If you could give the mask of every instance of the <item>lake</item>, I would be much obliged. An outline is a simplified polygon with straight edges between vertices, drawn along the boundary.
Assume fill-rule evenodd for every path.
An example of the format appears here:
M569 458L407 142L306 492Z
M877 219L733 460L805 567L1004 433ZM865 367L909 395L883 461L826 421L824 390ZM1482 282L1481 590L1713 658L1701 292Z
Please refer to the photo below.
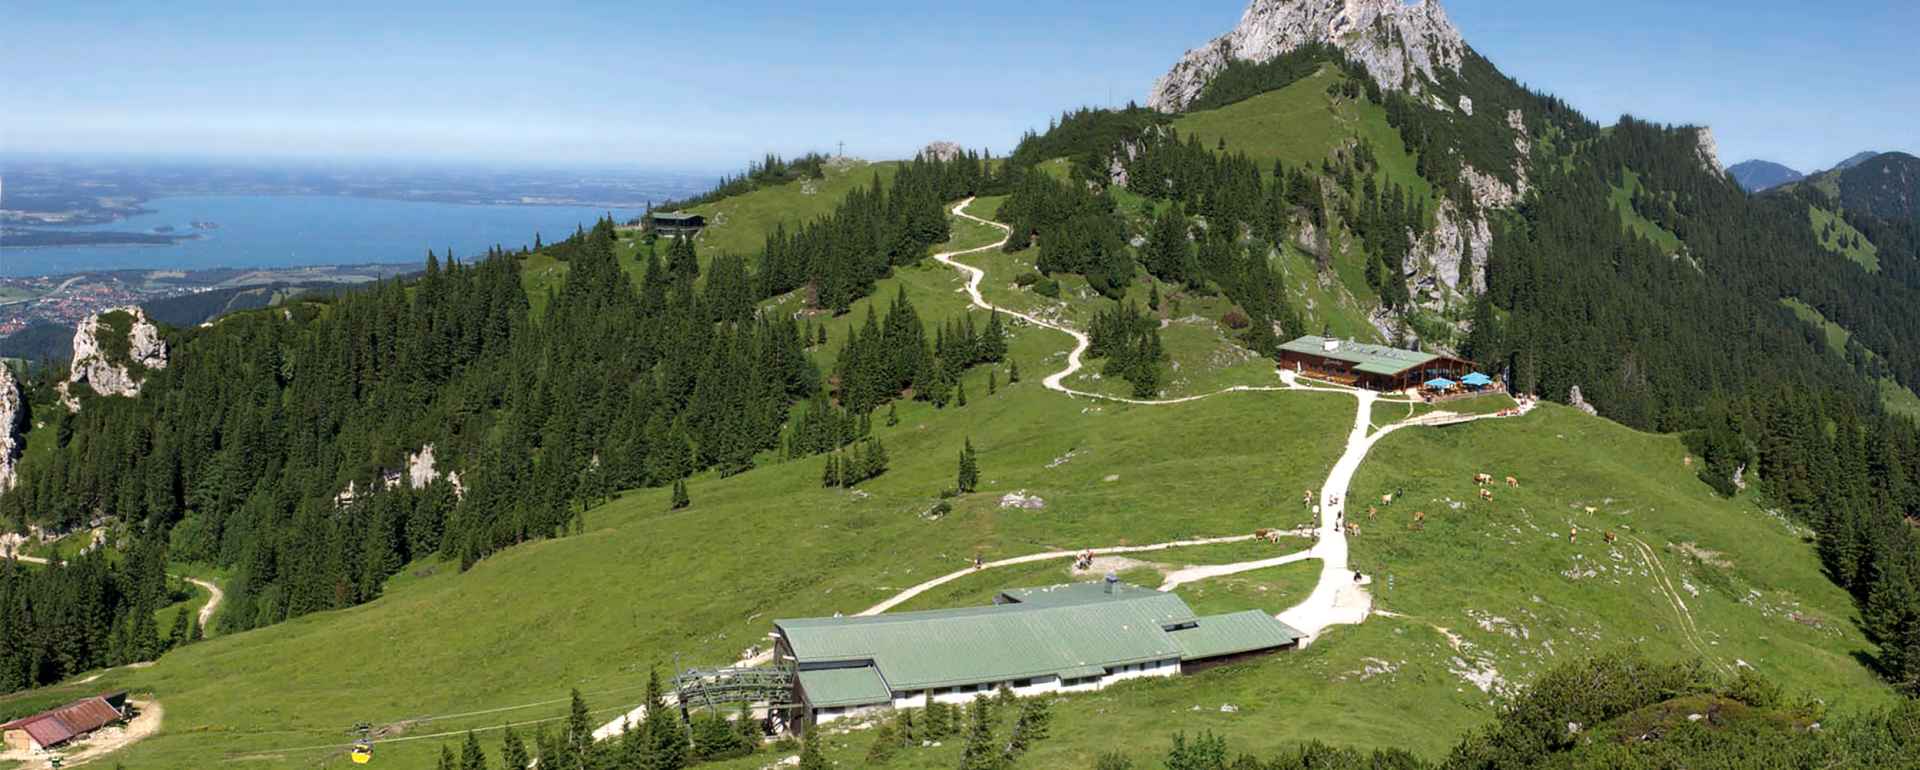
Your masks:
M495 244L510 248L531 245L536 231L546 241L559 240L610 212L620 221L639 215L638 210L564 206L472 205L341 197L295 196L196 196L153 199L142 205L152 212L109 224L45 229L151 232L171 226L173 234L197 234L201 237L169 245L50 246L0 249L0 275L22 276L125 269L259 267L422 262L428 248L443 256L450 247L463 259L479 255ZM192 222L213 222L218 228L195 231Z

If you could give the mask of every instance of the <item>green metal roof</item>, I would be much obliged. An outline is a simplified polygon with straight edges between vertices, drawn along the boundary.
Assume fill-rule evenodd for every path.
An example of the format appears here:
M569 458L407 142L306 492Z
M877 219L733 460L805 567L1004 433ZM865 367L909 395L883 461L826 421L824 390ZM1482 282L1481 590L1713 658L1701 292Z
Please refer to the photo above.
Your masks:
M685 212L652 212L649 216L652 220L659 221L688 221L703 216L698 214Z
M891 690L873 666L809 670L799 672L798 677L807 702L815 707L857 706L884 703L891 701Z
M1243 612L1199 618L1195 626L1171 631L1171 635L1181 649L1183 661L1203 659L1288 646L1304 635L1258 609Z
M1049 676L1068 678L1102 675L1110 667L1174 659L1188 660L1291 645L1301 635L1258 611L1199 619L1179 596L1119 583L1110 594L1100 583L1006 590L997 605L857 617L776 620L775 624L795 656L808 702L817 707L882 702L881 691L901 692ZM829 678L812 681L827 670ZM871 677L852 672L872 671Z
M1356 371L1387 376L1394 376L1442 357L1435 354L1315 336L1307 336L1282 344L1282 350L1333 359L1353 364Z

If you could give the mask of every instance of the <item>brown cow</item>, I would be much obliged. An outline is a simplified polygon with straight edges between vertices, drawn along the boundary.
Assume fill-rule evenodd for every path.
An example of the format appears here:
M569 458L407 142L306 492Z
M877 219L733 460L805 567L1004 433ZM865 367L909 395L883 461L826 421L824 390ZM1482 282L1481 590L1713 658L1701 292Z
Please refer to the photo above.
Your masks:
M1493 480L1492 474L1482 473L1477 473L1474 477L1474 482L1478 485L1484 486L1491 483Z
M1612 531L1604 531L1603 538L1605 543L1612 544L1616 542L1617 538L1616 534Z
M1378 508L1374 506L1369 506L1367 510L1368 519L1372 520L1377 516Z
M1570 527L1569 542L1570 544L1574 544L1577 540L1578 530L1577 526Z
M1505 480L1508 487L1511 488L1518 488L1520 485L1519 480L1513 476L1507 476Z
M1693 458L1689 455L1684 457L1683 458L1683 466L1690 468L1693 464Z
M1485 501L1492 502L1495 498L1494 494L1490 489L1480 489L1479 496Z
M1425 512L1414 512L1408 529L1418 531L1424 528Z
M1265 540L1271 543L1278 543L1281 538L1281 533L1279 530L1270 528L1262 528L1257 530L1254 534L1256 538Z

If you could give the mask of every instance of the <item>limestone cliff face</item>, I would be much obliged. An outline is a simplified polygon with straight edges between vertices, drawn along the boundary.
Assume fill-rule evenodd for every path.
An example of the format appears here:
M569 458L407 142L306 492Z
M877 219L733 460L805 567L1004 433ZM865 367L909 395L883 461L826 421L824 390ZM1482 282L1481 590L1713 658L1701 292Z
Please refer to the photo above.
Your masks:
M168 348L158 329L137 305L92 314L78 325L73 342L73 352L70 378L62 386L63 401L72 411L80 408L74 389L83 384L102 396L137 396L148 372L166 368L168 361ZM103 318L113 318L113 323L105 322Z
M1147 104L1154 109L1175 112L1194 102L1211 78L1234 60L1262 63L1311 43L1331 43L1362 64L1383 88L1420 94L1442 69L1458 72L1468 47L1436 0L1419 0L1410 4L1402 0L1254 0L1233 31L1191 51L1154 85Z
M9 368L0 364L0 493L10 490L17 482L17 463L24 449L25 408L23 391Z

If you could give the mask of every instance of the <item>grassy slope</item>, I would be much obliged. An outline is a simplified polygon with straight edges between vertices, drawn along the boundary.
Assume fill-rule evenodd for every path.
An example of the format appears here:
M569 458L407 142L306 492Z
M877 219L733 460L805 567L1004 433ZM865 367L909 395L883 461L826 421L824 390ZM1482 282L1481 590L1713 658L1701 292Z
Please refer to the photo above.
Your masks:
M1781 301L1804 321L1822 330L1829 346L1834 352L1844 354L1852 333L1826 317L1816 309L1796 299L1789 298ZM1892 412L1920 419L1920 396L1890 378L1882 378L1878 383L1884 405Z
M1810 222L1816 237L1820 239L1824 247L1857 263L1870 272L1879 272L1878 249L1860 232L1834 213L1820 207L1809 207ZM1843 238L1850 240L1857 237L1860 244L1857 248L1850 244L1844 247L1840 244ZM1830 223L1834 229L1832 237L1823 237L1825 229Z
M1416 172L1416 160L1378 105L1327 97L1327 88L1344 78L1337 70L1327 68L1292 85L1221 108L1187 114L1173 124L1182 135L1196 135L1205 146L1215 149L1223 139L1229 152L1244 152L1268 172L1274 161L1316 168L1338 150L1364 140L1372 145L1381 168L1381 178L1408 188L1428 213L1436 207L1431 185ZM1276 265L1287 277L1300 311L1312 332L1330 328L1339 336L1378 342L1379 334L1366 320L1367 310L1379 303L1364 277L1368 255L1356 244L1341 236L1333 244L1332 270L1340 281L1323 285L1315 272L1312 257L1289 246Z
M703 267L715 256L726 254L748 257L749 263L762 252L767 235L780 223L791 229L830 213L850 191L872 183L876 174L884 181L890 181L900 165L897 161L869 162L850 159L828 164L824 180L802 180L692 207L687 210L705 215L710 225L695 238ZM536 315L544 310L547 290L559 291L569 266L544 254L535 254L522 263L522 277ZM643 276L643 243L630 231L623 231L617 252L622 266L637 282ZM656 246L664 262L667 243L662 240Z
M1677 253L1682 245L1678 236L1636 211L1632 204L1632 196L1640 187L1639 174L1628 169L1625 173L1626 182L1624 186L1613 187L1609 202L1619 214L1623 224L1634 232L1650 240L1666 254Z
M1323 393L1236 394L1171 408L1102 405L1043 392L1037 384L1067 343L1052 331L1016 326L1012 346L1027 378L987 398L981 370L969 376L972 406L944 411L903 403L897 428L875 427L893 455L893 469L855 494L818 488L818 459L773 465L731 479L695 478L690 509L668 514L663 490L635 491L589 514L587 534L510 549L461 576L441 564L412 564L377 602L191 646L148 669L113 671L87 689L125 687L157 693L168 707L167 730L115 758L137 768L195 767L240 756L239 767L345 762L335 752L284 749L336 743L351 723L505 707L553 699L578 686L599 709L630 706L650 664L725 661L758 640L772 617L859 610L898 589L985 556L1297 526L1298 491L1323 481L1350 418L1351 400ZM1809 544L1744 501L1718 501L1680 465L1681 445L1550 406L1527 419L1401 432L1381 442L1355 481L1356 500L1394 487L1434 515L1424 533L1356 518L1367 530L1354 544L1356 564L1376 577L1381 608L1408 615L1336 630L1310 649L1178 679L1129 685L1058 703L1053 737L1027 760L1028 767L1083 766L1100 750L1161 751L1171 731L1213 729L1249 751L1310 737L1436 752L1488 716L1495 699L1456 675L1454 657L1484 658L1509 681L1522 681L1555 658L1601 645L1635 643L1663 655L1695 655L1635 558L1599 542L1592 530L1607 527L1648 540L1687 595L1710 657L1744 660L1784 682L1846 708L1882 700L1886 693L1850 654L1864 651L1847 599L1820 576ZM1312 570L1294 565L1186 589L1202 606L1282 606ZM904 268L874 296L905 286L930 322L962 310L957 274L942 267ZM952 515L931 523L919 517L950 478L961 435L980 447L984 492L959 499ZM992 588L1056 579L1059 565L1038 565L960 581L923 599L927 606L976 601ZM505 720L554 718L563 703L421 724L413 734L494 726ZM1522 477L1523 490L1501 490L1499 505L1448 506L1472 493L1466 478L1479 469ZM382 764L429 766L439 739L382 745ZM958 745L908 752L894 767L952 767ZM1048 500L1043 511L999 510L997 496L1019 488ZM856 763L870 732L835 736L836 759ZM1729 565L1690 564L1668 543L1698 543ZM1460 633L1473 654L1455 653L1435 625ZM1567 519L1589 531L1577 547L1565 543ZM987 287L1014 293L996 270ZM719 768L758 768L763 755ZM1194 562L1241 554L1195 552ZM25 695L54 699L74 688ZM1602 507L1590 521L1579 506Z
M231 755L260 757L235 766L278 766L322 760L328 752L281 749L334 743L357 719L388 723L411 717L510 706L560 697L577 685L598 706L630 705L641 682L649 664L726 661L760 639L772 617L858 610L907 585L965 564L977 552L992 557L1056 548L1155 541L1295 524L1264 513L1325 475L1337 452L1351 402L1329 394L1238 394L1173 409L1097 405L1041 391L1042 359L1064 347L1064 335L1031 327L1016 330L1012 347L1027 371L1025 381L987 397L982 370L969 376L970 407L937 411L924 404L902 404L897 428L875 427L893 456L893 469L855 494L818 488L819 459L774 465L726 480L701 477L690 483L693 508L668 514L664 490L635 491L589 514L586 535L523 546L484 561L464 577L439 564L412 564L377 602L191 646L148 669L114 671L87 687L127 687L156 693L168 707L168 729L116 758L136 768L199 767ZM924 266L902 270L875 294L886 299L904 284L929 321L962 311L955 271ZM920 518L952 476L961 436L970 436L980 450L984 492L959 499L952 515L931 523ZM416 734L558 715L561 704L420 725ZM438 740L383 745L380 761L404 768L429 765ZM997 498L1018 488L1048 500L1044 511L1001 511ZM1072 459L1051 469L1049 463L1077 449Z
M1658 657L1706 656L1731 666L1743 660L1798 693L1818 696L1841 712L1888 702L1893 697L1854 656L1869 648L1854 626L1850 600L1826 581L1801 533L1743 501L1718 500L1680 463L1685 449L1672 437L1644 434L1550 405L1523 419L1400 431L1377 445L1351 490L1356 500L1390 489L1406 489L1407 499L1374 522L1355 512L1363 534L1353 541L1355 565L1374 576L1377 607L1406 617L1376 616L1361 626L1337 628L1311 648L1186 677L1126 685L1055 704L1053 737L1024 762L1029 767L1087 767L1099 752L1122 748L1145 760L1164 751L1169 734L1209 730L1228 738L1235 751L1269 752L1288 742L1315 738L1343 744L1404 747L1436 759L1464 730L1488 720L1503 699L1466 680L1466 672L1496 672L1505 683L1520 683L1562 658L1631 643ZM1602 543L1601 528L1649 542L1698 624L1700 649L1684 640L1673 607L1656 593L1650 571L1625 546ZM1211 610L1269 604L1266 595L1228 580L1197 584L1192 599ZM1499 489L1496 504L1449 505L1472 495L1471 474L1482 469L1523 479L1521 490ZM1310 580L1310 564L1237 576L1266 583L1279 604ZM908 751L889 767L940 769L956 764L958 746ZM852 730L830 738L834 759L858 762L871 733ZM1418 508L1431 515L1425 531L1408 533L1401 518ZM1577 546L1565 541L1569 520L1583 528ZM769 760L761 757L724 766L730 770L759 767ZM1682 544L1697 544L1710 563L1689 558ZM1465 646L1457 651L1445 633L1457 634ZM1601 509L1593 518L1580 511L1588 503Z

